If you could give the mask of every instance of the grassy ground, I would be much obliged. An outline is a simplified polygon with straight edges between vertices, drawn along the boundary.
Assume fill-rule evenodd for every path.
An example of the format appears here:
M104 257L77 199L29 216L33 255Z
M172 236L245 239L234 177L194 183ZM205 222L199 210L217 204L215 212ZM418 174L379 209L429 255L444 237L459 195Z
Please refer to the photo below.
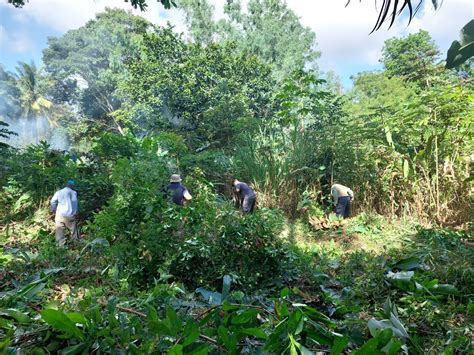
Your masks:
M362 214L345 222L343 227L324 230L315 230L310 225L300 221L287 226L282 236L300 256L305 268L320 275L322 293L336 304L335 317L339 313L341 321L356 338L358 332L363 333L368 320L382 318L384 302L389 298L397 306L401 321L409 331L412 345L422 353L438 354L443 348L446 353L474 353L474 250L466 239L473 238L463 231L446 231L439 229L426 229L411 220L388 220L380 216ZM404 272L413 272L411 279L394 280L388 276ZM431 283L439 285L431 289L424 288ZM403 260L407 261L408 267L403 267ZM444 286L446 292L439 292Z
M304 302L321 310L337 323L337 331L348 335L353 347L361 346L369 336L368 321L387 319L383 308L388 299L396 306L399 320L407 331L406 344L420 353L471 353L474 340L474 249L467 247L462 240L470 238L466 233L424 228L409 220L387 220L380 216L361 214L340 227L326 230L316 230L303 221L288 223L280 237L286 242L291 261L287 266L294 268L286 280L288 287L294 288ZM36 313L47 306L75 311L91 300L105 306L111 298L120 299L123 308L139 309L150 296L161 300L178 298L189 303L194 299L193 292L187 292L182 285L166 282L157 285L151 290L132 289L124 280L114 278L114 270L101 262L107 247L88 248L86 240L66 250L56 249L52 232L53 223L45 210L39 210L33 217L21 223L11 223L1 228L0 245L3 251L0 257L0 299L4 308L17 309L30 317L26 324L32 323ZM42 288L25 300L22 295L21 301L11 298L12 292L36 280L41 280ZM16 323L16 341L21 343L24 330ZM280 288L257 290L260 295L279 293ZM4 311L1 326L4 332L10 328L5 323L10 317ZM248 296L240 292L233 295L242 299Z

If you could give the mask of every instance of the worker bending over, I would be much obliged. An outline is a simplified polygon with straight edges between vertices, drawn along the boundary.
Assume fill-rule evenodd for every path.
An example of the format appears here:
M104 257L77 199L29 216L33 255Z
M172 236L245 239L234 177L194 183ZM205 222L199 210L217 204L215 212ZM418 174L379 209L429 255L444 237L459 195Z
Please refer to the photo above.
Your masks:
M334 204L336 207L336 215L339 217L348 218L351 213L351 206L354 194L352 190L344 185L338 184L334 184L331 188L331 194L334 199Z
M233 185L234 191L238 194L240 205L244 213L252 213L254 209L256 201L256 195L254 191L249 187L249 185L234 178Z

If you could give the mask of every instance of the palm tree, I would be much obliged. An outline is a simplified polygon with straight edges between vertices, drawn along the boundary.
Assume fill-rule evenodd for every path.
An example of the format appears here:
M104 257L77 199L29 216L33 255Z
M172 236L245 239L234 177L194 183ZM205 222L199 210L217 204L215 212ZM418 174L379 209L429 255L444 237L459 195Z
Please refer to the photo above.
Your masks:
M25 119L24 135L26 136L30 135L33 141L38 141L43 138L49 127L45 127L46 123L45 119L50 123L49 113L52 103L41 95L41 84L42 76L40 71L32 61L30 65L23 62L19 62L16 68L16 83L19 93L20 109L21 113L20 118Z
M20 92L20 103L23 117L28 118L35 118L42 114L46 116L46 112L51 106L51 102L42 97L40 91L40 85L41 75L40 71L32 61L30 65L23 62L19 62L16 68L17 74L16 73L17 85Z

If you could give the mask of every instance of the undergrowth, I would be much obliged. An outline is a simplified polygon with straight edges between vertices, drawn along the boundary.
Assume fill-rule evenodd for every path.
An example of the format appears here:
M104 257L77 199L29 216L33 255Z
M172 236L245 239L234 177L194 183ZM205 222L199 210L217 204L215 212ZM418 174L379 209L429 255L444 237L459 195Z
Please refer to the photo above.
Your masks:
M2 204L0 247L0 351L11 354L21 352L36 354L55 353L73 354L86 353L288 353L293 354L328 353L383 354L468 353L472 350L474 331L474 252L468 245L470 237L467 231L424 227L409 219L391 219L363 212L343 223L329 223L327 229L315 229L305 217L289 222L280 210L260 208L250 216L237 212L199 168L188 168L185 184L194 196L192 203L184 208L172 206L160 192L175 166L171 159L156 153L161 143L156 139L135 140L117 150L114 136L97 143L88 159L73 163L69 156L49 152L46 146L38 146L32 157L22 160L14 153L0 200ZM55 246L52 216L48 212L48 198L66 174L78 179L83 238L64 250ZM31 166L37 172L44 194L28 192L39 187L23 171Z

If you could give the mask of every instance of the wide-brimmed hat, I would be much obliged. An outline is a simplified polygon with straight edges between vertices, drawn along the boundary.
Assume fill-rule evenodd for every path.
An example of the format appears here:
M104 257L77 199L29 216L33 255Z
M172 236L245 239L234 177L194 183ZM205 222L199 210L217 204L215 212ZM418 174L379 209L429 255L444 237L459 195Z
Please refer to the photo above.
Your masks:
M181 182L182 180L180 176L181 175L176 174L172 174L174 175L171 175L170 182Z

